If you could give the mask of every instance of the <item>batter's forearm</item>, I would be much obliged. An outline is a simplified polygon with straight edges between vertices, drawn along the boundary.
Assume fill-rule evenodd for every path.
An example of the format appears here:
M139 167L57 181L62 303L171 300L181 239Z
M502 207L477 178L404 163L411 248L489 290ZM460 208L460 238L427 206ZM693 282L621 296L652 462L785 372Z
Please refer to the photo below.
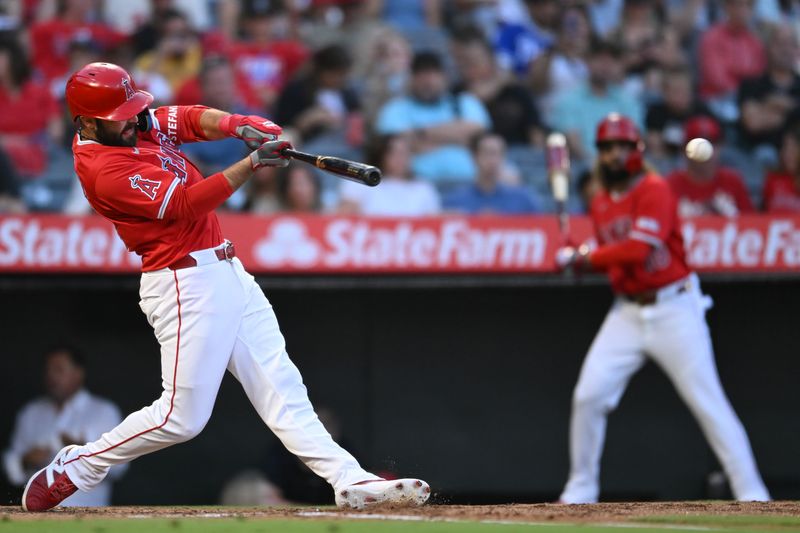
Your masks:
M200 125L207 140L219 140L227 137L227 135L220 127L220 121L225 117L229 115L229 113L220 110L209 108L204 111L200 117Z
M610 266L644 263L651 252L652 248L649 244L631 239L625 241L604 245L593 251L588 256L588 261L592 267L598 270L607 270Z
M233 191L235 191L245 183L253 174L252 164L249 156L248 156L224 170L222 173Z

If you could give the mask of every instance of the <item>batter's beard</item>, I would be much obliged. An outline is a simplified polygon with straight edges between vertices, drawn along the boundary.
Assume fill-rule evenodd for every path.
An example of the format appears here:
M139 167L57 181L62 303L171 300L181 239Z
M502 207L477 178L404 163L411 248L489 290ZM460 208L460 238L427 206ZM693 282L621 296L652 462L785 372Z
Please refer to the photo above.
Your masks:
M137 137L134 125L134 134L127 140L122 137L122 132L116 133L109 132L105 127L104 123L98 120L97 124L96 135L97 139L101 144L111 146L132 147L137 144Z
M625 182L630 179L631 175L625 168L613 169L605 165L601 165L599 170L601 179L606 188L610 188L614 186Z

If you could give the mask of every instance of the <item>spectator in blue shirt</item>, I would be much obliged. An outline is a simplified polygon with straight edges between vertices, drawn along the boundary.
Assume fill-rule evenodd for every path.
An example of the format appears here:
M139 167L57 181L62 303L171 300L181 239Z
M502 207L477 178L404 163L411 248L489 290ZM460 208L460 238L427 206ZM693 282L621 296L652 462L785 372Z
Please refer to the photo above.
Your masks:
M495 47L498 64L503 68L521 76L527 74L530 63L541 53L549 49L554 44L555 36L554 32L560 12L559 2L555 0L524 0L529 14L529 20L525 23L513 22L500 24L495 42Z
M470 138L477 133L491 127L491 120L487 111L478 98L467 92L453 94L448 89L448 84L441 57L434 52L424 51L416 54L413 60L409 94L389 101L379 111L376 126L377 133L384 135L393 134L408 134L412 142L412 173L422 179L437 185L466 183L474 178L475 168L467 147Z
M506 143L499 135L488 132L480 132L471 139L471 148L478 171L475 182L461 187L445 197L443 204L445 209L472 214L532 214L540 211L538 200L527 190L522 187L502 184L499 179L505 162Z
M594 142L596 124L612 112L617 112L629 117L642 129L643 105L617 85L623 74L623 66L621 60L621 49L612 42L597 40L591 46L587 63L589 73L588 80L557 98L551 119L553 128L564 133L567 137L573 157L588 163L594 160L596 153Z

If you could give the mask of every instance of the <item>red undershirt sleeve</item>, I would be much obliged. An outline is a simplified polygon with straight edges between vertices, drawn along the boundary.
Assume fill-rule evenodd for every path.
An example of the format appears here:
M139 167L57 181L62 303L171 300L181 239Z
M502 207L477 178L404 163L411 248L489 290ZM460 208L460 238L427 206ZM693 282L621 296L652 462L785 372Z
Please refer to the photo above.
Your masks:
M592 267L599 270L606 270L612 266L639 263L644 263L653 248L645 242L631 239L620 242L604 245L589 254L589 261Z
M218 207L234 192L223 173L219 172L207 178L188 187L177 185L164 213L164 219L196 219Z

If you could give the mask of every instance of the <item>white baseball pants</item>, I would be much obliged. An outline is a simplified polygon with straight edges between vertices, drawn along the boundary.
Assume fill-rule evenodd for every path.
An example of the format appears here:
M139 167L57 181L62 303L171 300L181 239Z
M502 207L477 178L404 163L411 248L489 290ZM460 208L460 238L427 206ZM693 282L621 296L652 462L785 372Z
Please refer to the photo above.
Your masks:
M701 293L697 276L693 274L689 278L688 291L678 292L681 282L661 290L656 304L642 306L620 299L614 303L592 344L584 363L573 395L570 428L570 475L560 499L566 503L593 503L598 501L600 460L605 436L607 416L618 404L630 379L643 366L648 356L665 372L697 420L705 436L727 475L735 498L744 501L762 501L771 499L757 469L746 433L724 392L717 373L709 331L705 319L705 312L711 306L710 298Z
M128 462L140 456L190 439L199 434L209 420L224 373L227 369L240 381L258 414L288 449L337 490L354 483L379 478L361 468L354 457L335 443L318 419L309 400L300 373L285 351L285 342L270 304L252 276L246 272L238 259L220 261L207 250L192 253L200 266L173 271L168 269L142 274L140 290L141 306L161 346L163 394L152 404L130 415L119 425L96 441L74 449L66 458L66 472L79 490L88 491L101 482L111 466Z

